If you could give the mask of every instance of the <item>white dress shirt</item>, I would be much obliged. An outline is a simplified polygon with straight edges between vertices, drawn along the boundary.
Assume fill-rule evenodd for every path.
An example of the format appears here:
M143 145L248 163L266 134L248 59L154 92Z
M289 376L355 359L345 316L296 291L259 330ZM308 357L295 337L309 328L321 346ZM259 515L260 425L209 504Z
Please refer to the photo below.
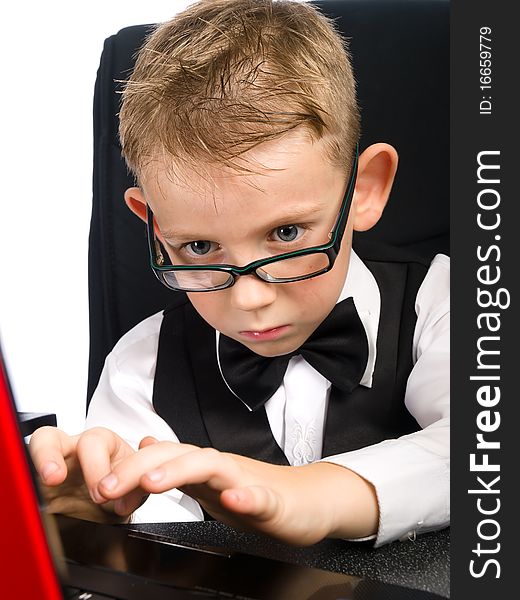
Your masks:
M417 294L415 306L417 317L413 343L413 369L409 377L404 400L406 407L421 427L419 431L357 450L327 457L320 456L330 383L300 356L291 359L281 386L265 405L273 435L291 465L302 465L322 459L351 469L373 484L376 490L380 515L376 546L398 539L413 539L416 534L448 526L449 520L449 257L437 254ZM160 440L179 441L173 430L154 410L152 398L159 334L163 316L161 312L144 320L122 338L107 358L87 416L86 427L103 426L114 431L136 448L143 437L151 435ZM367 334L369 349L367 367L359 385L371 387L376 355L376 344L381 303L379 290L373 275L356 254L352 251L347 278L338 302L352 295ZM133 522L165 522L203 520L202 512L197 502L176 489L152 496L133 514Z

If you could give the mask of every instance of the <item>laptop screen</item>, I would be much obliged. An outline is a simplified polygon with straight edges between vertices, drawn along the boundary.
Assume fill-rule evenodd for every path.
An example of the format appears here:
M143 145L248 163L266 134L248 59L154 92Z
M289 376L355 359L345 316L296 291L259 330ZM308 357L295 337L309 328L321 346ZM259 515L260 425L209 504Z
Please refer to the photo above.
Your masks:
M49 547L45 528L40 515L38 498L17 420L16 411L1 347L0 348L0 455L0 477L2 492L0 496L0 504L2 519L2 597L9 598L21 597L22 590L24 598L43 598L50 600L63 598L54 560Z

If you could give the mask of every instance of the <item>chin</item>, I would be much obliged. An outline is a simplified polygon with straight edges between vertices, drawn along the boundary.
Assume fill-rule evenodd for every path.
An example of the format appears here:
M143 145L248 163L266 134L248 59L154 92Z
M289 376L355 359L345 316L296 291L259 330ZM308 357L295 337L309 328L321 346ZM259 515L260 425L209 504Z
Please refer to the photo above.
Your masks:
M285 355L295 351L304 343L302 342L297 342L290 343L283 341L286 343L275 343L271 342L248 344L240 340L240 342L253 352L261 356L268 358Z

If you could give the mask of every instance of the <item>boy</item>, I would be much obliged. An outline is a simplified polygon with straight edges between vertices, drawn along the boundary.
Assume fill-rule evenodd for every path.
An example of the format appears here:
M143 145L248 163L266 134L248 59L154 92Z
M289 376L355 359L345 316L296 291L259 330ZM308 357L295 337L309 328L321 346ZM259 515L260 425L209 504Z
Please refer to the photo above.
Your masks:
M139 185L124 194L129 208L147 222L153 271L164 284L187 294L172 293L172 306L138 325L117 344L107 361L89 410L86 432L71 437L55 429L40 429L31 440L32 457L47 487L50 510L101 520L191 520L204 518L203 511L236 527L251 528L296 544L311 544L327 536L354 539L375 538L376 545L447 525L449 520L448 293L448 258L438 256L429 267L387 250L363 250L364 263L351 247L353 230L364 231L376 224L386 204L397 167L397 152L388 144L374 144L358 155L359 118L350 63L342 43L330 24L308 4L262 0L205 0L158 28L145 45L123 96L120 134L125 158Z

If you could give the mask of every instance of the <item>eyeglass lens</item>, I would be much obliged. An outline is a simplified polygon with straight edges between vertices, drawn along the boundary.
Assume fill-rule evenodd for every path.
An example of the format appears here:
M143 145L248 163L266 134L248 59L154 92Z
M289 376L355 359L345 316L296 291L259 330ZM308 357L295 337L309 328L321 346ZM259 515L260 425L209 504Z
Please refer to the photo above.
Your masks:
M329 257L323 253L314 253L312 254L283 259L263 266L256 270L259 277L268 282L282 282L318 274L326 271L329 266ZM208 270L196 270L168 271L163 272L164 279L172 287L191 290L216 289L226 286L232 277L228 272Z

